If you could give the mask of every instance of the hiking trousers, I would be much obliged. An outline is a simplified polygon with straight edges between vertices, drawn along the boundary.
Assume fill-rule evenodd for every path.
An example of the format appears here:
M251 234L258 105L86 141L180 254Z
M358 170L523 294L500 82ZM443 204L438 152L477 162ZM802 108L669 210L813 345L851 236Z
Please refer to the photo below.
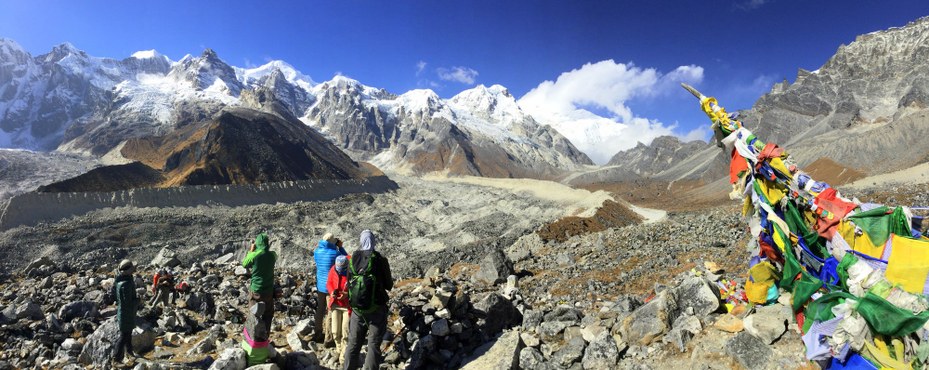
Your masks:
M324 320L327 313L327 303L328 293L317 292L316 301L316 306L314 318L314 328L313 341L319 343L323 343L325 339L324 332Z
M363 369L366 370L378 370L381 359L381 342L386 331L387 321L387 306L380 306L374 311L367 314L363 314L357 311L353 311L350 317L348 340L347 347L345 351L344 370L354 370L359 368L359 356L362 344L362 340L367 339L367 352Z
M125 353L131 356L135 357L132 346L132 330L127 331L120 331L119 337L117 342L116 351L114 355L114 360L117 362L122 362Z

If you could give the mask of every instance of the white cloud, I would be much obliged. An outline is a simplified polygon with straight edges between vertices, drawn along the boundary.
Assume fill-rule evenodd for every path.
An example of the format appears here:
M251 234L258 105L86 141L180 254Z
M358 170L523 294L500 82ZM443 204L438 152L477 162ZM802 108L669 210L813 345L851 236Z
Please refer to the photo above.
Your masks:
M416 64L416 76L419 76L424 70L428 63L424 61L418 61Z
M470 85L474 84L475 80L479 73L475 70L467 67L457 66L459 67L445 68L437 68L436 71L440 79L448 81L452 81Z
M663 74L652 68L643 69L632 64L616 63L612 59L595 63L588 63L578 69L563 73L554 81L545 81L522 97L519 101L520 106L540 122L551 125L598 164L606 163L616 152L636 146L638 142L649 143L658 136L669 135L681 136L674 133L675 125L666 125L656 120L636 116L626 103L633 98L655 98L678 88L680 82L695 84L703 80L703 68L695 65L681 66L670 72ZM683 138L705 138L707 133L697 130L684 134ZM588 109L597 109L605 111L609 117L599 115Z
M753 10L759 8L769 2L769 0L749 0L742 3L737 3L736 6L741 9L746 10Z

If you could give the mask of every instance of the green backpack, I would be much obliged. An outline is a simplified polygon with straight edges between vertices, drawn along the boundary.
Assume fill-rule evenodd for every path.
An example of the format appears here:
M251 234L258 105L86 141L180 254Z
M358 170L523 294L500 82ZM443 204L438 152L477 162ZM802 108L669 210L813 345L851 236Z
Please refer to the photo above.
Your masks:
M347 284L349 303L353 311L361 313L368 313L373 311L378 307L375 303L375 298L377 282L373 270L373 261L376 257L376 254L371 254L367 260L367 264L364 270L359 273L355 268L353 264L353 259L349 259L349 267L351 276Z

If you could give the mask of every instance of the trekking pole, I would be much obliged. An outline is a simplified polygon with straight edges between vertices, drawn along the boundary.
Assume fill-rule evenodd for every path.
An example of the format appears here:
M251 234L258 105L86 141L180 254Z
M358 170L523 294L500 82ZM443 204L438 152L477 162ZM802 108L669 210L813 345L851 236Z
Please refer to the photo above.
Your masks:
M382 349L381 353L386 353L393 347L394 343L396 343L397 339L402 337L405 333L407 330L408 326L404 325L401 329L387 345L386 347Z

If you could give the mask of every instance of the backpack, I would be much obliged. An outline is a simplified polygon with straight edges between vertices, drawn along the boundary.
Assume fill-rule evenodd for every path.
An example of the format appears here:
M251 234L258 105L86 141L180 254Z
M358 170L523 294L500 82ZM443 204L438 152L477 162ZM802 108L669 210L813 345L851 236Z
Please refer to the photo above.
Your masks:
M353 264L353 259L349 259L349 268L351 273L351 277L347 283L347 291L349 300L349 304L353 310L362 313L369 313L375 310L377 306L375 302L375 298L377 283L374 273L373 263L377 254L371 254L367 259L367 264L364 269L360 272L356 270Z

